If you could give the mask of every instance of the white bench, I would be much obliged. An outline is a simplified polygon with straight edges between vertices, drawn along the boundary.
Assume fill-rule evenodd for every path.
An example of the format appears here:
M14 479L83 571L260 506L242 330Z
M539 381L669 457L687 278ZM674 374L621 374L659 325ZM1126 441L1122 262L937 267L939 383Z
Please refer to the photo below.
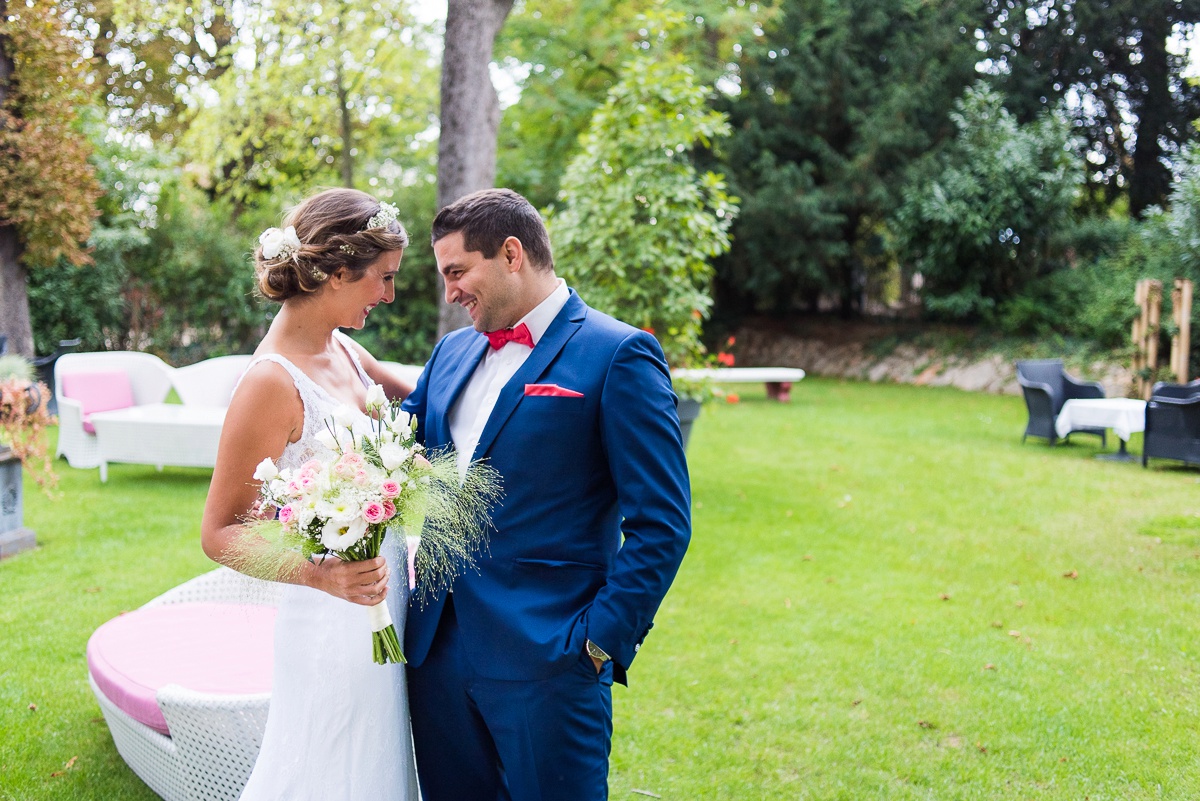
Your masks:
M768 397L781 402L790 401L790 391L792 384L803 379L806 374L804 370L797 368L769 367L723 367L721 368L677 369L673 371L673 375L692 380L709 380L718 384L735 383L764 383Z

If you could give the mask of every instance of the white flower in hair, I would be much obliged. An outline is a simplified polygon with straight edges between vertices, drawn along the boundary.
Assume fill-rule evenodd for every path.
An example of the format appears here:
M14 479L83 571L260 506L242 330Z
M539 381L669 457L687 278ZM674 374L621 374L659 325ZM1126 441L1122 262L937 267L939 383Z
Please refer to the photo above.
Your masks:
M296 254L300 249L302 245L296 233L294 226L289 226L285 229L269 228L261 234L259 240L263 259L274 259L278 257L288 258Z
M366 230L381 228L385 228L389 226L398 219L399 208L394 205L386 202L381 202L379 212L370 218L367 223Z

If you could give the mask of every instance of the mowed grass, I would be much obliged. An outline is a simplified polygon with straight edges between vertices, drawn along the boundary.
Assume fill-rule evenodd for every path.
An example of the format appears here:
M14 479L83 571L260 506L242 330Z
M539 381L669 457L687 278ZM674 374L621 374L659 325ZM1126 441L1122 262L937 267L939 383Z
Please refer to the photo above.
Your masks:
M630 688L615 687L612 798L717 799L1119 799L1200 797L1199 703L1200 471L1095 460L1100 443L1085 436L1066 448L1019 440L1026 416L1021 399L940 389L805 379L788 405L767 401L759 389L738 388L741 404L707 406L695 427L690 452L695 515L692 547L630 674ZM96 625L211 567L198 548L199 524L208 471L115 466L105 486L94 471L72 471L60 462L64 499L51 503L26 486L26 521L39 532L40 549L0 563L0 798L153 798L117 755L86 681L85 644Z

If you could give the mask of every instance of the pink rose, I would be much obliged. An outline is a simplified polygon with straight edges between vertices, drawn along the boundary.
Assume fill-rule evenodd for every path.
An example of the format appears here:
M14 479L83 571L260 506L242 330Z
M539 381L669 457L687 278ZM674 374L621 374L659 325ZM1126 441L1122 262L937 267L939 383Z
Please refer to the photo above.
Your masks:
M385 506L379 502L373 501L366 504L363 508L362 516L368 523L373 524L381 522L386 518Z
M319 473L322 468L321 462L315 459L310 459L300 467L301 472L314 475Z
M385 519L392 519L396 514L396 507L392 500L384 500L382 505L384 509Z
M385 498L393 498L398 497L401 492L401 486L399 482L393 479L385 479L380 485L380 490Z
M287 525L293 522L296 518L296 514L292 506L289 504L280 508L278 512L278 519L283 525Z
M370 475L364 470L359 469L353 476L353 482L356 486L363 487L367 486L370 483L371 479Z
M287 483L286 490L287 494L293 496L299 496L303 494L302 488L296 480L292 480Z

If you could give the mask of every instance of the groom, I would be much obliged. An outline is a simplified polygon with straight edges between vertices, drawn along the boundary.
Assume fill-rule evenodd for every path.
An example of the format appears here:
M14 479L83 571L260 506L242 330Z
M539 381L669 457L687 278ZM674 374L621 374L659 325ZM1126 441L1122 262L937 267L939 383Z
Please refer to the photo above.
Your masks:
M588 801L605 798L612 723L611 684L624 678L681 563L690 535L690 488L670 378L660 346L651 335L591 309L555 275L549 239L541 218L529 202L509 189L476 191L442 210L433 222L432 241L447 300L465 307L474 323L441 339L404 408L420 418L419 435L428 449L456 448L461 472L471 460L484 459L502 475L505 497L494 510L489 552L440 600L410 609L406 634L411 711L421 790L425 801Z

